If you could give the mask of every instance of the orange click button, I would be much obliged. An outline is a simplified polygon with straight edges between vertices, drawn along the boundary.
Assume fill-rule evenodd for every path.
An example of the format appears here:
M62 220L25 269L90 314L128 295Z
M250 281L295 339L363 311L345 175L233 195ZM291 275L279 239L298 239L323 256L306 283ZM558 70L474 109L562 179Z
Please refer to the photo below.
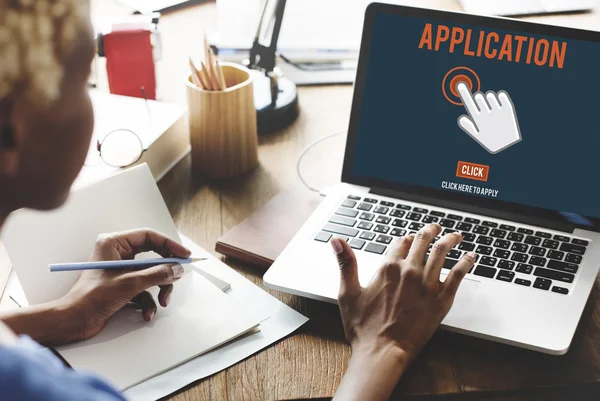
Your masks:
M475 180L482 181L487 181L489 172L489 166L467 162L459 161L456 172L457 177Z

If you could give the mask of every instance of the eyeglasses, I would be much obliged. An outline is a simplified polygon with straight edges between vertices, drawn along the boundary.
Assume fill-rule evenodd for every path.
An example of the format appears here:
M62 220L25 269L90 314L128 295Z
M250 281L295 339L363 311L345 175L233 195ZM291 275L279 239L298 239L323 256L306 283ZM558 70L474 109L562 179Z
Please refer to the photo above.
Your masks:
M145 150L142 142L139 136L133 131L126 129L117 129L109 133L101 140L97 140L96 147L100 159L107 165L111 167L122 168L130 166L136 163L141 157ZM97 164L97 160L95 161L89 157L84 164L90 166Z

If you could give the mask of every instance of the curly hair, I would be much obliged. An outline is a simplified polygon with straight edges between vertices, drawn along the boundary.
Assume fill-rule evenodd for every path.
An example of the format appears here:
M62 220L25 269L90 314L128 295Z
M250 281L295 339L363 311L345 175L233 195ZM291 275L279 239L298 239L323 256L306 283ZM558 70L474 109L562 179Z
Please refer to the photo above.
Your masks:
M49 104L60 96L60 87L64 72L64 63L69 53L74 47L80 27L89 16L89 0L0 0L0 101L8 97L18 94L24 94L32 104L41 106Z

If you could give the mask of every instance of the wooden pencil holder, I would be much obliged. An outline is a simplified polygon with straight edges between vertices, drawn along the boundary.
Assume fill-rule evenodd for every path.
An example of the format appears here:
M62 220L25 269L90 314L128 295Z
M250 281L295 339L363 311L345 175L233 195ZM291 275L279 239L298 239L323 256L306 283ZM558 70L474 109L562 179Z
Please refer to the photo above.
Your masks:
M256 112L255 108L252 78L250 71L242 66L231 63L222 63L222 68L227 88L222 91L206 91L194 85L189 75L186 83L189 114L189 124L192 159L192 167L204 175L214 178L222 178L233 177L247 172L258 166L258 146Z

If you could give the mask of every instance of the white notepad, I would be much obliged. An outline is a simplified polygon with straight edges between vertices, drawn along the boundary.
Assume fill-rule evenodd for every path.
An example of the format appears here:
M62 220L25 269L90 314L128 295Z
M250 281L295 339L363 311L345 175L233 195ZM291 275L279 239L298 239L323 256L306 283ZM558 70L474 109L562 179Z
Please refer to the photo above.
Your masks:
M144 322L140 312L128 307L113 316L103 331L91 339L57 349L75 369L91 370L105 377L117 387L123 390L234 339L253 329L268 317L268 313L255 309L250 303L235 301L203 277L194 266L187 265L184 277L176 283L171 303L166 309L159 306L153 322ZM141 165L73 192L64 208L51 212L19 211L10 216L3 231L2 240L11 259L29 303L34 304L57 299L67 293L78 277L79 272L49 273L48 263L87 261L98 234L142 227L155 229L179 241L179 236L162 197L147 166Z

